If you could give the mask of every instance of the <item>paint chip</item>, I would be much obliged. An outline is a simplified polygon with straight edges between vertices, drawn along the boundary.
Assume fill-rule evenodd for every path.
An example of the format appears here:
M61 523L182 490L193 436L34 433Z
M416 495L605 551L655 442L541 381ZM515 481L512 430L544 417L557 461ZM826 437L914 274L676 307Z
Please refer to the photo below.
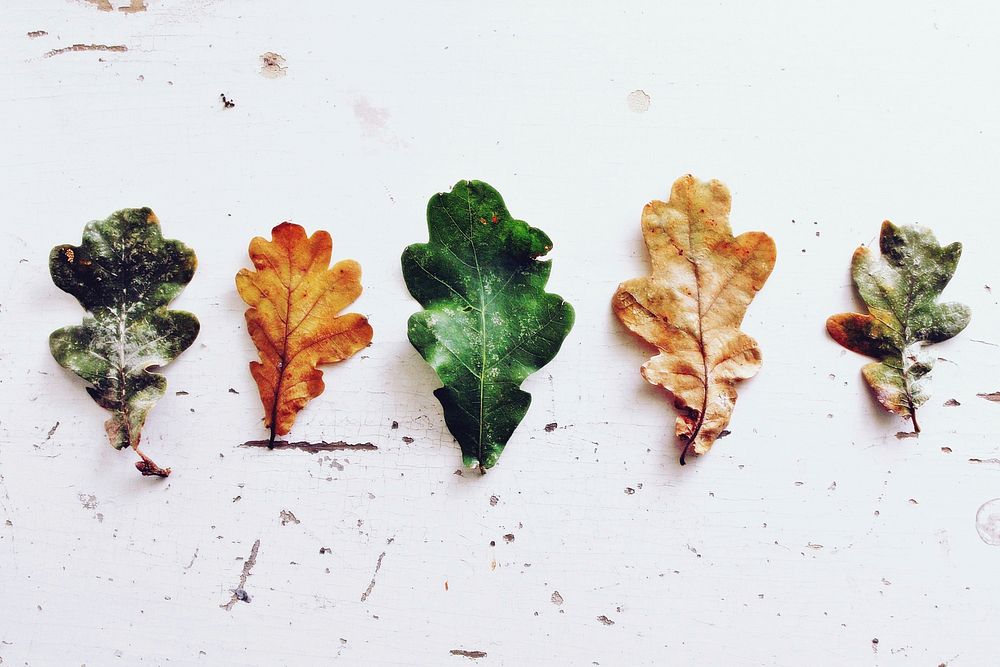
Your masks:
M47 58L69 52L97 51L108 52L127 52L127 47L123 45L87 44L75 44L71 46L51 50L43 55Z
M119 6L118 11L128 14L148 11L144 0L130 0L130 4L125 6Z
M267 78L274 79L284 77L287 73L286 59L279 54L272 52L265 52L260 57L261 64L260 73Z
M988 500L980 506L976 514L976 530L979 534L980 539L987 544L996 547L1000 546L1000 498L995 498L992 500Z
M631 92L627 97L627 103L629 110L635 113L645 113L649 108L651 104L651 98L646 92L640 89L638 89Z

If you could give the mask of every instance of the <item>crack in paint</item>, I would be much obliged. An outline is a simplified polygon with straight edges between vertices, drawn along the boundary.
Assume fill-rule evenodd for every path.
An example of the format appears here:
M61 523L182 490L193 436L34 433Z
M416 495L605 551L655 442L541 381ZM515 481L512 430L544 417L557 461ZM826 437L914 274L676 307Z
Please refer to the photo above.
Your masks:
M311 443L304 441L291 442L285 441L274 441L272 449L296 449L310 453L317 453L325 451L353 450L366 451L377 451L378 447L374 444L369 442L361 443L348 443L344 441ZM245 448L258 447L268 448L269 440L252 440L238 445Z
M99 51L104 52L128 52L126 45L85 44L74 44L74 45L48 51L43 57L47 58L69 52Z
M232 598L226 603L218 606L230 612L236 602L241 601L249 603L251 599L244 588L252 569L255 565L260 545L260 539L257 539L253 545L248 559L244 562L238 586L232 590Z

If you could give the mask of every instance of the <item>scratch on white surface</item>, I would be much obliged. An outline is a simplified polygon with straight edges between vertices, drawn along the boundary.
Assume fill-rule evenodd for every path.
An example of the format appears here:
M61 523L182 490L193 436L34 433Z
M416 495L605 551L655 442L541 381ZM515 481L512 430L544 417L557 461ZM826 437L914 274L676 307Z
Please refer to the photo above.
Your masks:
M124 45L88 44L75 44L71 46L54 49L49 51L44 54L45 59L58 55L70 52L85 52L89 51L112 52L127 52L128 48Z
M227 603L218 605L229 612L237 602L241 601L249 603L251 600L245 589L246 583L252 569L255 565L260 545L260 539L257 539L253 545L248 559L244 562L238 586L232 590L232 594L231 598Z
M378 558L374 572L371 580L365 591L363 593L361 597L361 602L365 602L368 598L375 586L376 582L376 577L381 567L383 559L386 555L386 551L383 551Z
M483 651L479 650L454 649L450 650L450 655L474 659L484 658L487 657L487 653Z

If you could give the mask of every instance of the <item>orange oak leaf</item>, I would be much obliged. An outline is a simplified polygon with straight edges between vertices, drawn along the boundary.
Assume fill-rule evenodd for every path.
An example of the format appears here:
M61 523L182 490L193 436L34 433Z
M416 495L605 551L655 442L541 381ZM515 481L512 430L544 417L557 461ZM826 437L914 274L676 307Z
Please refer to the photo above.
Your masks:
M360 281L361 266L353 260L342 260L330 268L333 242L329 233L319 230L308 239L302 226L285 222L273 228L271 242L258 236L250 242L249 253L256 270L241 269L235 278L239 294L250 307L245 314L248 331L260 354L260 362L250 362L250 370L258 386L265 413L264 424L270 431L269 447L273 447L275 436L289 433L297 414L307 402L324 391L324 383L317 365L344 360L371 343L373 332L366 318L356 313L337 315L340 311L355 301L362 292Z
M622 282L613 298L613 310L625 326L661 351L641 367L641 374L648 382L664 387L672 394L677 411L676 434L683 444L682 465L689 450L699 454L707 452L729 423L737 395L734 383L754 376L762 363L758 343L739 329L748 305L771 273L777 256L774 241L763 232L748 232L734 238L728 220L732 200L727 187L719 181L702 182L689 175L675 181L668 202L654 201L644 207L641 226L652 264L652 275Z

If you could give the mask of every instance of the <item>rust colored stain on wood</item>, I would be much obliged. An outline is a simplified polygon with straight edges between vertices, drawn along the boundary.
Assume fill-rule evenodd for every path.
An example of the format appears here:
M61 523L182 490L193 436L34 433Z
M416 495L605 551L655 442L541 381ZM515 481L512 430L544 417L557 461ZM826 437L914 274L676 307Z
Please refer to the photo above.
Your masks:
M344 441L311 443L303 441L292 442L284 441L275 441L272 449L296 449L310 453L315 453L327 451L353 450L366 451L377 451L378 447L374 444L369 442L361 443L348 443ZM248 448L255 447L268 448L268 440L253 440L242 443L240 447Z

